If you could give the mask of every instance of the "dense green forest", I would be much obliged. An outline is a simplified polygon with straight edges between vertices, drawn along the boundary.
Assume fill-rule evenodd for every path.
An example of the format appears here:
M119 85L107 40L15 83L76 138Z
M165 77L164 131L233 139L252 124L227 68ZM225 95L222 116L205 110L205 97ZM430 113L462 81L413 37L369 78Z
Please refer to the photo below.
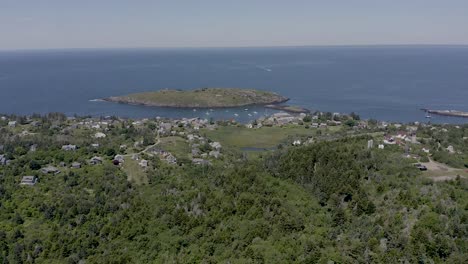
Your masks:
M110 162L121 144L136 137L153 142L151 128L134 129L131 125L112 128L101 149L81 148L75 152L60 151L60 145L72 142L90 143L91 139L82 132L63 132L61 127L54 127L54 118L60 120L60 116L43 120L43 126L32 139L16 138L10 130L3 129L0 137L4 153L13 160L10 165L0 167L0 263L443 263L466 263L468 259L468 187L466 179L461 177L445 182L435 182L423 176L398 149L367 149L367 143L371 136L346 137L297 147L286 147L254 155L247 155L237 151L228 151L222 160L210 166L201 166L185 163L171 165L153 160L155 167L147 171L148 184L136 184L128 180L124 171ZM83 161L94 155L101 155L107 158L103 165L82 167L74 170L64 169L60 174L41 175L39 183L32 187L18 186L22 175L40 175L37 169L49 163ZM448 137L437 139L444 144L458 144ZM27 151L32 142L37 143L39 151ZM62 137L57 137L53 130L61 131Z

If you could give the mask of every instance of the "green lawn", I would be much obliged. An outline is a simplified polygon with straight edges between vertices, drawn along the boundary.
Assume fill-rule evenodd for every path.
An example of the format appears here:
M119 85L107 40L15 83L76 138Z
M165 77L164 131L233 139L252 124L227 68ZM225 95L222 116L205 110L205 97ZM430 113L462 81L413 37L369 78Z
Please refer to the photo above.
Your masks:
M160 143L158 147L173 154L176 158L187 157L191 152L191 150L188 143L187 143L185 139L177 136L173 136L169 137L164 137L160 139Z
M235 127L229 126L227 127L220 127L215 130L203 130L201 134L206 134L207 137L215 141L219 141L223 145L234 148L273 148L285 140L290 136L292 137L297 136L312 136L316 135L317 129L307 129L302 126L280 127L263 127L259 129L250 129L243 127Z
M127 175L128 179L128 181L132 181L139 185L148 183L148 179L147 176L142 167L139 166L138 161L128 158L126 158L124 163L123 164L122 168Z

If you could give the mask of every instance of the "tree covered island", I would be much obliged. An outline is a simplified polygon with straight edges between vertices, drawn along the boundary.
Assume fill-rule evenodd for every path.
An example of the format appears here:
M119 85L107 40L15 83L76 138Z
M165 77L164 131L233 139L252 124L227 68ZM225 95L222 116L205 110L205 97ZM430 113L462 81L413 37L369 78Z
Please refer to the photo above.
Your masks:
M148 92L137 93L121 96L115 96L103 99L107 101L130 104L165 107L190 108L213 108L236 107L251 105L262 105L282 103L290 99L272 92L250 89L228 88L202 88L194 90L174 90L170 89Z

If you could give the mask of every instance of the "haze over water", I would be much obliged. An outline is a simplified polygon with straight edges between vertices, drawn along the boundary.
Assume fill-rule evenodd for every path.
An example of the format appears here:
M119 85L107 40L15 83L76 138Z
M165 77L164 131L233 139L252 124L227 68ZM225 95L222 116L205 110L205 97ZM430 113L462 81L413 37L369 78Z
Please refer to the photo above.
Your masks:
M182 89L192 89L204 87L232 87L270 90L291 98L290 104L303 106L313 110L348 113L355 112L366 118L400 122L425 121L425 114L419 108L468 110L468 46L384 46L366 47L357 47L246 48L218 49L146 49L124 50L65 50L0 52L0 113L19 114L62 112L68 114L101 116L110 115L138 118L143 117L213 117L217 119L233 118L243 121L255 118L254 110L259 115L274 112L260 107L236 109L199 110L195 112L191 109L173 109L137 106L91 101L98 98L167 88ZM468 119L433 116L433 122L466 123Z

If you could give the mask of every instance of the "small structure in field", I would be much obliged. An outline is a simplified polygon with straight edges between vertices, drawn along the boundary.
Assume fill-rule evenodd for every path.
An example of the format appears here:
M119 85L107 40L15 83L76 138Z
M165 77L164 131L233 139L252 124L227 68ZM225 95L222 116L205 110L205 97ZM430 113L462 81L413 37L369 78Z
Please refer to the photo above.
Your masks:
M21 181L20 184L20 185L27 186L33 186L37 183L38 179L36 176L23 176Z
M91 165L95 165L102 164L103 160L101 157L96 156L92 158L91 158L89 162Z
M62 150L69 151L73 151L77 149L77 146L75 145L67 144L69 145L64 145L62 146Z
M56 174L60 173L60 170L57 168L53 166L49 166L51 165L48 166L41 169L41 172L45 174Z
M77 162L73 162L71 165L71 168L73 168L77 169L81 168L81 163Z

